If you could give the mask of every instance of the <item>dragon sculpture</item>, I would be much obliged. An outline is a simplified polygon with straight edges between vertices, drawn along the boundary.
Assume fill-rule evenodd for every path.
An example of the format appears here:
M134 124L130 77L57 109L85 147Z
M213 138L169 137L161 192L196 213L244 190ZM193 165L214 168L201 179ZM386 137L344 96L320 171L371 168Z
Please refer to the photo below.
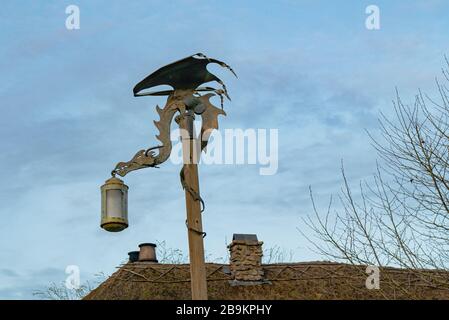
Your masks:
M149 167L156 167L167 160L170 156L172 148L170 137L170 125L175 115L178 111L182 117L187 111L202 117L201 134L201 152L206 148L208 140L212 131L218 128L218 115L226 115L223 109L223 96L230 100L226 87L220 79L208 71L206 66L210 63L214 63L228 69L236 76L232 68L222 61L210 58L201 53L198 53L165 66L155 71L136 85L133 90L134 96L168 96L166 104L163 108L156 106L156 110L160 117L159 121L153 121L159 132L156 137L161 143L157 146L147 149L139 150L129 162L119 162L111 173L114 177L117 174L123 177L131 171ZM141 92L159 85L169 85L174 89L152 92ZM221 100L221 109L211 104L210 98L217 94ZM213 81L221 85L220 89L200 85ZM183 172L181 170L181 181ZM201 95L202 91L206 94Z

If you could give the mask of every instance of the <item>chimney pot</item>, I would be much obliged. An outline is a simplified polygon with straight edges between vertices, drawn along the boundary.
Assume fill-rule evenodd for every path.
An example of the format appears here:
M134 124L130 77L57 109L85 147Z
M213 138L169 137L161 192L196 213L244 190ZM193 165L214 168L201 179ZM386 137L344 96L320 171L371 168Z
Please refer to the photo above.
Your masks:
M139 251L130 251L132 252L128 252L129 260L130 264L131 263L138 261L139 255Z
M156 258L156 252L155 247L156 249L156 244L152 243L143 243L139 245L140 249L138 259L140 261L144 261L149 262L158 263L158 260Z

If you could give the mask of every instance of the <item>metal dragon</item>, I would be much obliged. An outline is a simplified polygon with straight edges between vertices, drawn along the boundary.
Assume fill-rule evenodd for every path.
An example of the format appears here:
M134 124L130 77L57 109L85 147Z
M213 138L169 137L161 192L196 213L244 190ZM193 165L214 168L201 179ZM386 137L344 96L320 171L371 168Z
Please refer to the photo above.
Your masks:
M172 145L170 138L170 125L177 111L181 116L188 111L202 117L201 134L201 145L200 152L205 150L211 133L214 129L218 129L218 115L226 115L223 109L223 96L230 100L225 84L220 79L207 70L207 65L212 62L229 70L236 76L232 68L222 61L210 58L201 53L197 53L158 69L136 85L133 90L134 96L168 96L166 104L163 108L156 106L156 110L159 115L160 119L154 123L159 132L156 137L160 144L152 148L139 150L129 162L119 162L111 173L114 177L117 174L123 177L131 171L149 167L156 167L167 160L170 156ZM170 85L172 90L148 92L143 91L161 85ZM221 109L211 104L210 98L217 94L221 100ZM220 89L201 85L213 81L221 85Z

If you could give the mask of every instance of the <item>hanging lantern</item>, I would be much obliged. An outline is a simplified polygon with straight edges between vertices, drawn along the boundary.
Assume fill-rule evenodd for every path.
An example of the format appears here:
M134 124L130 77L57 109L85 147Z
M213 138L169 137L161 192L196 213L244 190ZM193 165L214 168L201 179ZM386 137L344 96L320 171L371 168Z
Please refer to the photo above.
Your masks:
M128 227L128 213L127 204L128 186L121 180L113 176L112 178L108 179L102 187L101 185L101 198L102 204L101 227L107 231L114 232L118 232L123 230Z

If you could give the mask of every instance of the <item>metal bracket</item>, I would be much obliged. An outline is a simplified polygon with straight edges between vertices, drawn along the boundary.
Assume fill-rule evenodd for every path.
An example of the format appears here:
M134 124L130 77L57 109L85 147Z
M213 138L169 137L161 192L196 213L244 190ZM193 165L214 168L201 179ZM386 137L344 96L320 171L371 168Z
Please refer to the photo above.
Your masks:
M185 222L187 229L195 232L202 235L202 236L204 239L207 235L207 233L203 231L200 231L196 229L189 226L187 220Z

